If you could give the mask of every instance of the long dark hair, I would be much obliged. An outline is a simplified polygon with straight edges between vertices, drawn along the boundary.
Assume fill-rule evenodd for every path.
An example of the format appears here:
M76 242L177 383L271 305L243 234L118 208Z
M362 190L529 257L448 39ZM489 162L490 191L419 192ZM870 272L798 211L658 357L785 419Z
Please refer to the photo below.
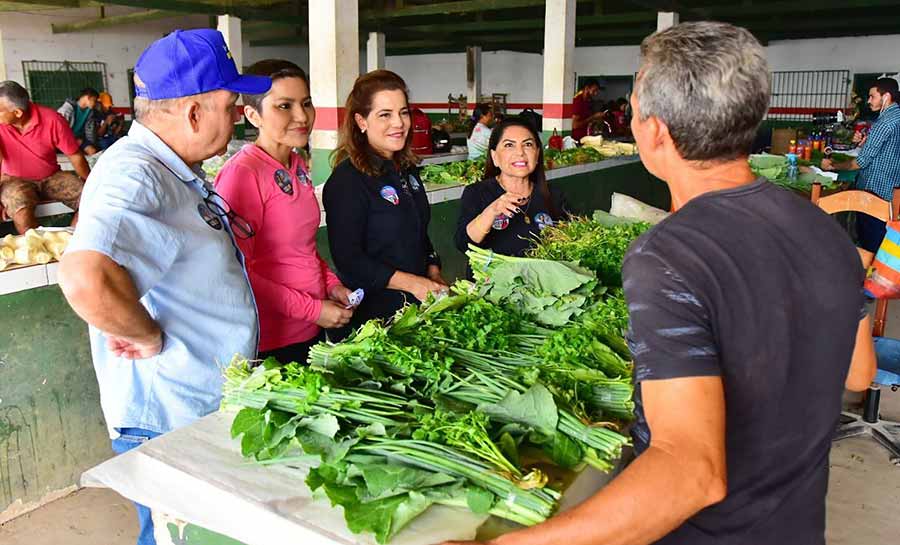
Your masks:
M470 138L475 128L479 122L481 118L486 115L492 110L492 105L488 103L482 103L476 105L474 109L473 114L469 121L469 126L468 131L467 138Z
M496 150L506 130L511 127L522 127L528 130L534 139L538 150L537 163L534 170L529 176L533 189L539 191L551 214L554 219L561 217L560 211L552 199L544 168L544 158L543 149L539 134L530 122L520 116L506 117L493 130L489 142L489 150L486 156L485 179L498 178L501 172L498 166L494 164L491 152Z
M357 78L345 104L343 123L340 127L338 137L338 146L332 154L331 159L333 167L348 158L358 170L370 176L376 177L382 174L380 165L374 162L375 153L368 142L368 138L359 128L355 119L355 113L365 117L371 112L373 99L378 92L389 90L402 90L408 105L409 94L407 86L403 79L395 73L387 70L375 70ZM411 149L413 132L411 124L408 132L404 148L394 154L394 159L403 171L413 167L420 161Z

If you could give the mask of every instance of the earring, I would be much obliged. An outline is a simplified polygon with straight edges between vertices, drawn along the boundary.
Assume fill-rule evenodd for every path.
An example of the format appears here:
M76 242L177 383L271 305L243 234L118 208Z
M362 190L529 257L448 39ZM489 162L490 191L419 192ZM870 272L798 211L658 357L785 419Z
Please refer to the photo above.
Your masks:
M362 128L360 129L362 134L365 134L366 132L366 128Z

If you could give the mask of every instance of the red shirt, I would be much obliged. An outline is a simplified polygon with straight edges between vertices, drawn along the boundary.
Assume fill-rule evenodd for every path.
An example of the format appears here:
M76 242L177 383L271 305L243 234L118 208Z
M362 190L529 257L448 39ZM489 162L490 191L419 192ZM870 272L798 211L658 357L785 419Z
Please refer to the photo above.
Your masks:
M584 120L592 115L592 103L591 99L587 97L583 91L576 94L573 100L573 119L575 115ZM579 142L582 137L587 136L588 125L585 125L576 129L573 125L572 138Z
M226 162L215 181L216 190L230 205L235 212L250 223L256 234L248 239L236 239L244 255L248 274L258 307L260 326L259 350L267 351L310 340L321 330L316 323L329 290L341 283L319 255L315 244L320 221L320 207L304 163L298 153L291 154L291 168L286 168L257 146L252 144L245 146ZM279 178L286 190L278 184Z
M79 150L79 146L69 125L61 115L51 108L31 103L30 107L31 117L24 133L12 125L0 125L0 155L2 162L0 173L29 180L40 181L61 170L57 160L57 149L66 155L72 155Z

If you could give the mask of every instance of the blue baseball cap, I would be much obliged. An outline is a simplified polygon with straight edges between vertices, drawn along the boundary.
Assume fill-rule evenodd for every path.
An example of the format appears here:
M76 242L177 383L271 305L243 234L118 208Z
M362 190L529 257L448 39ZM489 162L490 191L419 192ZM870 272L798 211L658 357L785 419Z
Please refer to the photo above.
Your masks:
M135 72L143 87L136 82L135 93L137 97L155 100L170 99L221 90L247 94L263 94L271 88L271 78L264 76L240 75L221 33L213 29L196 29L192 30L177 30L151 44L141 55L135 66Z

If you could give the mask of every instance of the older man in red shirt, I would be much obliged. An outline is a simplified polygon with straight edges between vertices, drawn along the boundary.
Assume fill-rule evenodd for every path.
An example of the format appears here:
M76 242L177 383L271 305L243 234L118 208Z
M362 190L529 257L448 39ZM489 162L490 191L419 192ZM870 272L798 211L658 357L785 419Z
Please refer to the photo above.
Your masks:
M31 102L27 91L15 81L0 82L0 215L11 218L20 234L39 225L34 211L38 203L45 200L59 201L76 211L73 226L77 220L77 212L82 189L90 169L68 124L55 110ZM68 156L76 173L62 171L57 161L57 149Z

